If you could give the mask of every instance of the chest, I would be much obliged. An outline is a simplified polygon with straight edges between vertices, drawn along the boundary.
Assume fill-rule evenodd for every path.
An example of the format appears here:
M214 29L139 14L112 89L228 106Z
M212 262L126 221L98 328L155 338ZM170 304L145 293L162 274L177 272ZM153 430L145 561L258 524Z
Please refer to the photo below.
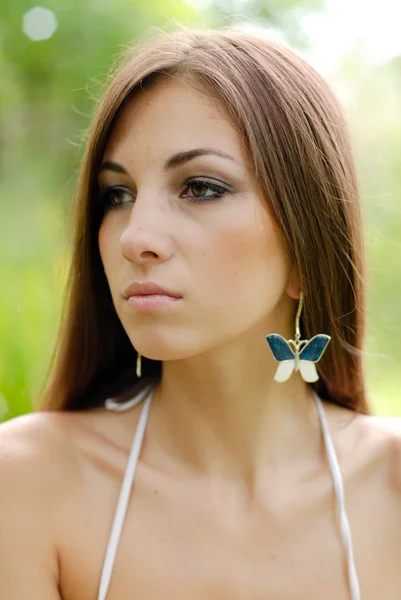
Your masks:
M170 487L155 485L138 470L113 569L107 600L121 600L127 597L137 600L169 599L182 600L287 600L302 599L349 600L345 555L338 525L330 478L318 485L306 485L290 498L287 494L276 503L253 507L247 512L226 498L217 506L218 502L210 503L210 496L199 488L180 482ZM396 557L401 527L385 497L373 486L368 495L360 493L350 484L346 488L347 510L351 526L362 600L397 599L401 588ZM103 479L101 492L91 498L82 498L66 535L62 569L62 600L96 600L103 562L117 500L118 486Z

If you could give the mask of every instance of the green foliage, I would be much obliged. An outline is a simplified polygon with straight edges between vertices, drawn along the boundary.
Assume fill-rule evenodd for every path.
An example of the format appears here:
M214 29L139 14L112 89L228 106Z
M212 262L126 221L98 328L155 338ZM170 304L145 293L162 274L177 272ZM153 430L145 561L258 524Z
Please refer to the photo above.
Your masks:
M367 66L357 52L350 56L341 71L341 89L348 91L344 101L348 109L348 119L352 126L365 222L367 253L368 330L366 363L368 388L371 392L373 402L378 413L392 416L401 415L400 372L401 348L399 342L401 315L399 296L401 277L401 210L400 205L401 183L401 155L399 151L401 140L401 123L398 116L401 109L401 79L399 75L399 65L397 60L381 66Z

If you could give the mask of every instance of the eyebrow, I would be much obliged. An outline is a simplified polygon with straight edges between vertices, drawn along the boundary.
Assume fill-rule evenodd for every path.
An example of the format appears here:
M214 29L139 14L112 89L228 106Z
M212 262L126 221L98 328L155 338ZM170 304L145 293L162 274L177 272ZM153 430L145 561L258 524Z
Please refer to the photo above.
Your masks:
M164 170L169 170L196 158L196 157L204 155L214 155L222 157L235 162L235 159L230 155L220 150L209 148L198 148L187 151L177 153L170 157L166 162L164 166ZM112 161L104 161L99 169L99 173L105 170L109 170L120 174L124 174L128 175L128 171L120 164Z

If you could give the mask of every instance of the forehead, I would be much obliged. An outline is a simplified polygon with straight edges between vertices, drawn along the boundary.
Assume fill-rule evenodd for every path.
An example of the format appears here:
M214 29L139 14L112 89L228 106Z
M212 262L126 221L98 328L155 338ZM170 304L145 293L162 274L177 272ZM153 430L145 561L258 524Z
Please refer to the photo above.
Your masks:
M137 148L150 151L155 155L180 151L196 147L214 147L234 155L240 163L244 158L240 136L225 114L221 105L203 89L199 83L195 87L187 82L171 79L165 79L143 90L139 90L128 102L119 115L109 138L105 153L105 159L117 159L117 155L132 153Z

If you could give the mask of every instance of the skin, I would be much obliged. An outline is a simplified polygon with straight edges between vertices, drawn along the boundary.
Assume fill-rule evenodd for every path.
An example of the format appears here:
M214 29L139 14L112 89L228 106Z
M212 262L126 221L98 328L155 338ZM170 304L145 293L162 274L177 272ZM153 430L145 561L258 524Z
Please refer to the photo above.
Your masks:
M295 277L289 272L280 236L265 204L260 198L237 133L222 111L200 88L170 80L132 99L121 114L105 151L104 160L124 166L126 174L105 170L99 175L100 186L122 186L128 193L114 198L124 203L105 214L99 233L99 248L116 311L134 347L145 357L163 361L163 380L155 391L132 494L107 599L241 600L342 599L349 598L331 482L311 390L297 372L285 383L273 382L276 366L264 338L267 333L278 332L288 339L294 335L293 313L299 291ZM41 600L95 600L117 497L141 406L124 413L111 413L100 408L80 413L37 413L14 419L0 427L0 597L15 600L25 597ZM368 417L325 403L326 415L341 468L363 600L398 599L401 582L399 571L401 540L401 438L399 420ZM150 313L137 313L121 295L133 280L152 280L180 293L181 301ZM194 204L187 199L200 191L184 183L190 178L203 178L230 189L230 193L210 203ZM174 153L205 147L217 149L233 157L201 156L166 172L163 165Z

